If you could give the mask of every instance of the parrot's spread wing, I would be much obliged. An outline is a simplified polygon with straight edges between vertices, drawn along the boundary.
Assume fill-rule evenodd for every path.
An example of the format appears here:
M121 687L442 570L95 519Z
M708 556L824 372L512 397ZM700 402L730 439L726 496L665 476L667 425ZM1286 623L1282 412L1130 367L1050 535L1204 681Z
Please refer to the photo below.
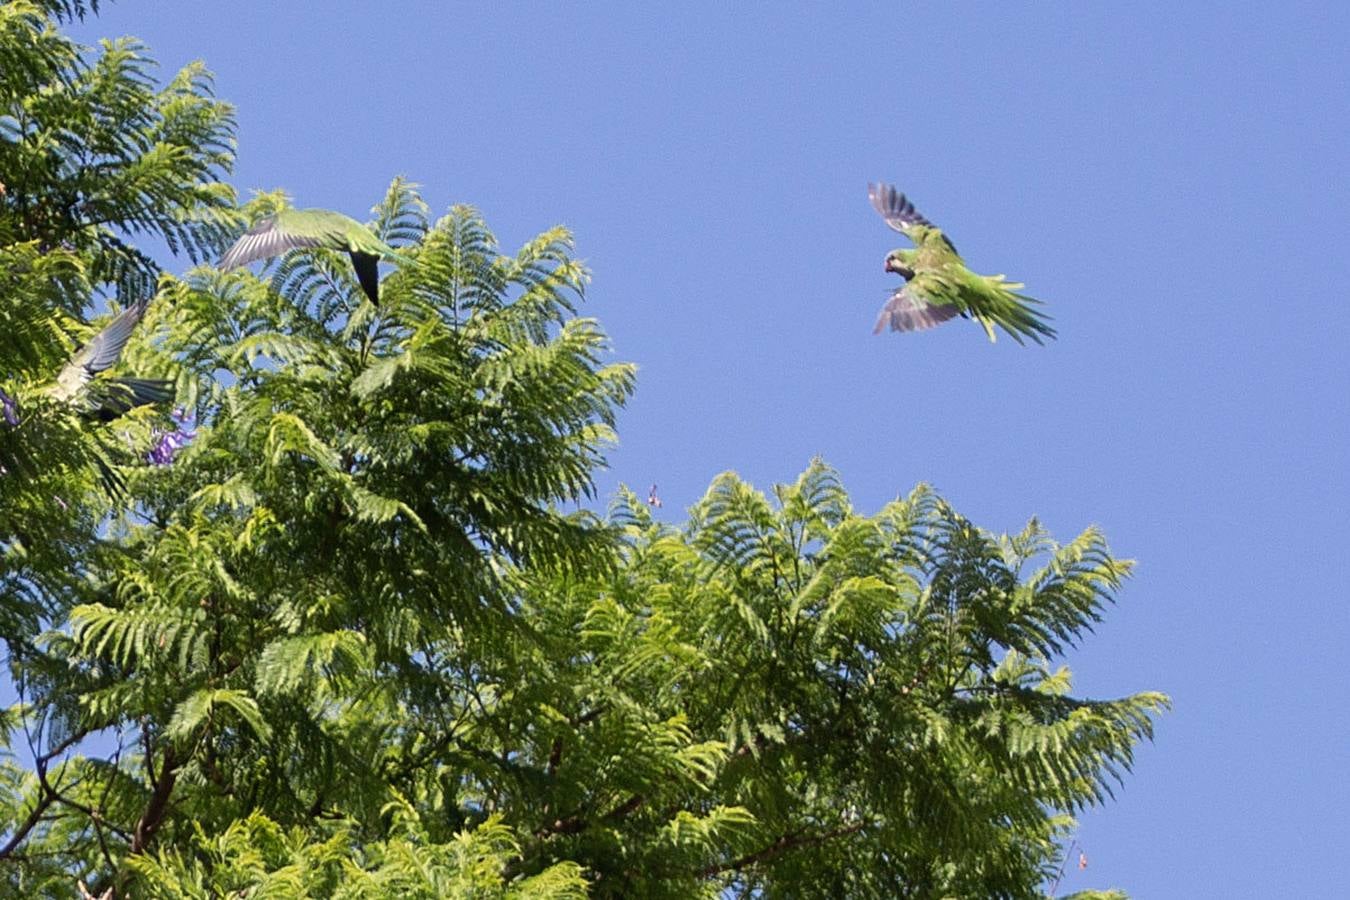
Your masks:
M887 329L894 331L917 331L932 328L960 314L961 306L924 294L922 281L917 279L897 289L883 307L876 322L873 333L878 334Z
M229 270L262 259L276 256L294 249L332 245L323 233L307 228L294 226L289 217L278 214L263 219L238 239L222 258L219 265L222 270ZM309 224L301 219L300 226Z
M58 399L70 402L80 398L81 414L109 421L137 406L167 401L173 398L173 383L163 380L120 378L94 380L95 375L112 367L117 363L132 333L143 317L149 301L141 301L116 316L83 347L77 351L58 374L51 392Z
M72 359L72 364L81 364L92 374L106 370L115 364L136 326L143 317L148 304L141 302L133 305L119 314L106 326L83 348Z
M221 260L220 268L227 270L261 259L273 257L295 249L320 247L349 252L360 286L373 302L378 303L378 263L381 257L388 257L400 262L406 261L394 249L374 235L362 224L341 213L320 209L287 209L262 220L238 239Z
M915 225L934 227L931 222L918 212L913 203L909 200L892 185L884 183L874 184L869 183L868 194L873 206L892 229L905 234L908 227Z
M69 397L89 383L95 374L111 367L116 363L132 333L144 314L147 303L137 303L119 314L83 347L77 351L59 373L57 379L58 389L63 396Z
M945 245L954 253L958 253L954 244L949 237L918 212L913 203L909 200L893 186L885 183L869 184L869 198L873 206L882 216L891 228L904 234L918 243L922 238L911 231L912 227L919 226L937 231Z

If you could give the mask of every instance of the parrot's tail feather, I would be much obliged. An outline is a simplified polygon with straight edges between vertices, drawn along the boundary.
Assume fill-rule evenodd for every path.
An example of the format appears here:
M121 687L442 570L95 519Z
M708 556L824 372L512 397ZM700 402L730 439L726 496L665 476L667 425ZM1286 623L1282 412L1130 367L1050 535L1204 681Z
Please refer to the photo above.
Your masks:
M160 379L116 378L114 382L124 387L133 403L137 406L171 401L175 397L175 392L171 381Z
M380 282L378 268L379 256L358 251L350 251L350 255L358 281L363 291L375 306L379 305L379 288Z
M168 402L176 396L172 383L166 380L133 378L111 378L102 383L94 406L88 414L102 422L109 422L137 407Z

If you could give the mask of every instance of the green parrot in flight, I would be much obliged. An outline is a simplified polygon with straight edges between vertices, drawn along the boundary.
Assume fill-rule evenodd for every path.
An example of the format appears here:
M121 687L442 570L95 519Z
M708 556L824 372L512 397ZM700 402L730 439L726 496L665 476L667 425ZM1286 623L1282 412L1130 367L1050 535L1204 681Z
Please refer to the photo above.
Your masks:
M378 306L379 279L378 264L380 257L402 259L397 251L371 233L364 225L343 214L325 209L283 209L262 219L239 238L220 260L220 268L226 271L260 259L273 257L294 249L318 247L349 252L361 289Z
M96 376L116 365L128 340L145 313L149 301L145 300L129 307L114 317L67 361L54 380L40 387L38 392L55 400L84 418L110 422L137 406L170 401L174 395L171 383L163 380ZM68 452L76 452L69 445L70 432L59 429L40 434L37 443L21 441L0 447L0 476L12 469L31 477L38 477L43 471L41 452L44 442L56 438L58 446L64 443ZM113 461L114 453L96 437L92 442L82 444L85 460L96 468L101 482L111 499L122 497L125 484ZM0 422L12 430L22 426L18 399L0 390ZM65 509L65 502L56 496L55 501Z
M45 389L46 393L60 401L73 404L81 415L105 422L111 421L134 407L171 400L174 394L169 381L137 378L108 378L95 380L95 376L115 365L132 333L146 311L149 301L142 301L129 307L115 317L85 345L76 352L58 374L55 383Z
M982 276L968 268L949 238L916 210L913 204L891 184L869 184L869 200L891 228L902 233L914 243L914 249L896 249L886 256L885 270L901 275L905 280L883 307L873 331L878 334L888 326L893 331L911 331L928 329L959 315L976 319L984 329L991 342L995 340L995 324L1021 345L1026 337L1041 345L1046 338L1054 338L1056 333L1045 321L1047 317L1036 308L1041 301L1016 292L1024 285L1006 281L1003 275Z

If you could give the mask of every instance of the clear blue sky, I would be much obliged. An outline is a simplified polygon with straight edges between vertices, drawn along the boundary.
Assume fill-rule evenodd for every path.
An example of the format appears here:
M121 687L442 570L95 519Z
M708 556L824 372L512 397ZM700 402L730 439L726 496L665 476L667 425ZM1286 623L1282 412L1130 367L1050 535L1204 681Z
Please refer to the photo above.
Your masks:
M217 74L219 93L239 105L239 188L287 188L299 202L364 216L394 174L419 180L436 212L460 201L478 206L508 248L558 221L571 226L595 276L587 312L602 319L621 358L641 364L638 394L620 421L621 444L600 486L659 484L672 520L725 468L763 485L792 478L818 453L839 468L863 511L928 480L980 525L1013 530L1035 513L1064 539L1096 522L1140 568L1099 631L1072 660L1081 690L1096 697L1161 688L1177 702L1114 804L1082 817L1089 870L1069 872L1061 888L1122 886L1141 898L1323 895L1350 882L1347 634L1348 412L1350 140L1350 7L1343 3L821 4L525 4L196 2L121 0L77 31L83 38L128 33L145 38L168 71L201 56ZM1062 338L1047 348L989 345L976 325L959 320L927 334L871 336L869 327L893 277L882 272L883 254L900 243L866 204L866 182L891 179L952 235L973 267L1016 277L1047 302Z

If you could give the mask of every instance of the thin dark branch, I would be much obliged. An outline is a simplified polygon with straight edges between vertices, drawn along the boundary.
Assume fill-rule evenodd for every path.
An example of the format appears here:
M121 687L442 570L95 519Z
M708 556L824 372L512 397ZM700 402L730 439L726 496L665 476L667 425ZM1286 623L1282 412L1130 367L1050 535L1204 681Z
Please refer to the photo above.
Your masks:
M1047 890L1047 897L1053 897L1057 891L1064 874L1069 859L1076 845L1076 840L1071 842L1065 852L1057 873Z
M708 878L727 871L737 871L775 857L794 849L821 844L837 838L859 832L866 827L866 822L858 822L845 826L841 826L830 831L813 835L796 832L784 835L765 847L730 862L711 865L698 873L699 878Z
M35 758L35 765L44 768L53 759L84 739L89 733L89 729L80 729L62 741L46 753Z
M131 840L131 835L123 829L106 821L98 809L75 800L71 799L46 783L43 778L43 785L51 798L58 803L71 808L91 819L97 829L101 825L125 840ZM100 831L99 837L100 845L104 842ZM105 856L107 856L107 849L105 845L104 850ZM107 861L112 865L110 856Z
M563 742L561 737L556 737L552 744L547 766L547 774L550 779L555 777L562 758L563 746Z
M588 826L588 820L578 814L557 819L552 822L539 828L534 832L535 836L542 839L553 835L564 834L574 834L582 831Z
M44 791L38 799L29 815L16 830L4 847L0 849L0 860L6 860L11 859L14 852L40 820L53 801L53 797Z
M48 779L48 767L52 759L67 750L86 736L88 731L82 731L69 737L47 752L34 758L34 770L37 776L41 793L30 814L11 836L10 840L0 850L0 860L14 858L14 852L54 803L69 807L88 817L93 824L105 859L111 867L112 859L100 826L104 826L125 840L130 840L130 835L122 829L105 821L97 809L66 796Z
M145 764L149 781L153 786L158 782L154 771L153 762L153 751L151 730L145 726L144 718L142 719L141 728L142 741L145 753Z
M624 818L642 806L646 800L645 796L639 794L635 794L618 807L603 816L603 820L609 822L616 821Z
M579 812L568 816L556 819L553 822L540 827L534 833L537 838L544 838L558 834L576 834L588 828L591 821ZM647 798L640 794L635 794L626 801L600 817L600 821L613 822L623 819L642 806Z
M116 751L110 761L111 773L105 785L96 807L91 817L103 856L110 871L115 871L116 867L109 850L102 828L103 823L102 810L106 805L114 782L119 770L121 756L124 748L122 734L119 726L118 731L118 743ZM129 840L129 835L114 826L109 825L110 830L116 831L123 840Z
M130 840L130 834L114 825L105 821L98 809L65 796L61 791L49 781L46 763L36 766L39 783L46 796L57 803L71 808L89 818L93 825L103 853L109 866L114 867L111 856L109 852L100 826L105 825L125 840ZM56 776L59 780L66 767L66 763L57 768ZM78 779L68 787L74 787L82 779Z

